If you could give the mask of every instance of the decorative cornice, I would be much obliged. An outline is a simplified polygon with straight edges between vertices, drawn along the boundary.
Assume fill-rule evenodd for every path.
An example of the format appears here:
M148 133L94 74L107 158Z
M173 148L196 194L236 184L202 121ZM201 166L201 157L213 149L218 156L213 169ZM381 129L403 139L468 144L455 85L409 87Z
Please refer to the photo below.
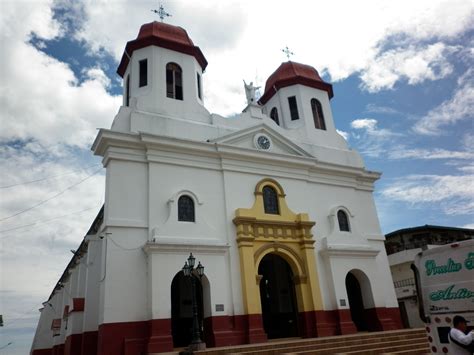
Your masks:
M332 257L355 257L366 258L370 257L375 258L381 251L378 249L367 247L362 247L346 245L328 245L319 252L325 255Z
M144 245L143 249L147 254L162 253L166 253L183 252L184 249L188 251L192 248L193 252L199 253L218 254L222 255L227 253L230 246L227 244L223 244L219 245L215 244L189 244L191 243L181 244L176 243L172 244L166 244L160 243L148 242Z
M374 182L379 178L381 174L360 168L350 167L319 161L312 157L263 152L257 150L219 143L202 142L156 135L117 132L109 130L101 129L94 142L92 149L96 155L103 156L105 165L112 159L142 162L160 162L177 165L203 167L207 169L247 172L253 169L252 164L261 171L269 164L274 176L288 176L290 168L293 175L302 180L340 186L346 186L358 189L372 191ZM190 155L194 159L187 159ZM334 179L337 175L341 179ZM196 160L200 161L196 165Z

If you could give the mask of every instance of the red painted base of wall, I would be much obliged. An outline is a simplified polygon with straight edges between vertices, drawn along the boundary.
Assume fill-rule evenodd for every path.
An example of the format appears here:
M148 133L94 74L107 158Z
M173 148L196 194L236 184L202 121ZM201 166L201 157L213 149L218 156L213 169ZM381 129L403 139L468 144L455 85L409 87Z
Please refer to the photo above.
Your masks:
M59 344L61 345L55 345L52 350L52 355L64 355L64 344Z
M384 330L382 331L401 329L403 328L403 326L399 310L399 308L395 307L393 308L375 308L367 310L366 311L367 318L371 320L374 319L378 320L377 328L373 330Z
M82 349L82 334L74 334L67 337L66 340L65 344L64 353L68 355L81 355Z
M33 351L31 355L52 355L52 349L37 349Z
M173 350L173 344L170 318L157 320L138 322L110 323L100 325L98 332L87 332L82 335L68 337L65 345L57 345L52 349L35 350L32 355L139 355L149 353L168 352ZM262 315L218 316L204 319L204 327L205 341L208 347L228 346L241 344L267 342L267 336L263 328ZM299 326L300 336L307 338L357 333L357 330L351 318L350 310L343 310L303 312L299 313ZM366 320L370 330L391 330L403 328L398 308L376 308L366 310Z
M173 341L171 333L171 319L159 319L155 320L151 320L149 323L149 334L150 334L147 345L147 351L150 353L156 352L171 351L173 350Z
M98 331L89 331L91 332L87 332L83 333L82 339L81 350L81 355L97 355L97 353Z

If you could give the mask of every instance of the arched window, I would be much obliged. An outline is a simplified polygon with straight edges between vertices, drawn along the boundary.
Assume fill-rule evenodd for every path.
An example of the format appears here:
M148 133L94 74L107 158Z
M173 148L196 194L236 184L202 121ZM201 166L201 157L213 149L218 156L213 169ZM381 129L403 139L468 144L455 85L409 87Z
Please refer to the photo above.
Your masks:
M278 125L280 125L279 122L279 120L278 111L276 107L273 107L271 110L270 114L270 118Z
M126 81L125 96L125 106L127 106L127 108L130 104L130 75L127 75Z
M195 222L195 213L194 202L192 198L187 195L183 195L179 197L178 202L178 221Z
M343 210L339 210L337 213L337 215L339 226L340 231L345 231L349 232L350 230L349 222L347 214Z
M316 99L314 98L312 99L311 100L311 105L314 122L315 128L317 129L326 130L326 127L323 112L321 103Z
M267 214L279 214L278 196L276 191L273 187L269 186L264 186L262 190L264 207L264 212Z
M179 100L183 100L182 72L181 67L175 63L168 63L166 66L166 83L167 97Z

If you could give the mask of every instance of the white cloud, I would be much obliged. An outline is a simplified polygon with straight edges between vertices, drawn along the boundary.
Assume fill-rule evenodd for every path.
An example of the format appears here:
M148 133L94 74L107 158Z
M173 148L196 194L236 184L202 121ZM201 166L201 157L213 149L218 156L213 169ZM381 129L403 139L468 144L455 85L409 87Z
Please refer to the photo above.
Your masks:
M33 334L30 330L36 327L41 302L47 299L54 284L59 278L72 255L68 250L77 248L101 206L104 198L104 178L102 171L96 172L101 166L99 159L85 164L76 152L63 144L45 146L37 142L30 142L25 144L19 143L13 146L2 145L0 149L0 193L1 197L0 210L0 219L3 219L47 199L72 186L62 194L39 206L16 216L0 222L0 263L1 275L0 314L3 314L5 325L4 339L8 338L15 343L15 347L11 347L12 354L26 354L30 349ZM98 172L76 186L73 186L94 173ZM29 183L34 180L42 180Z
M451 159L474 160L474 151L455 151L437 148L430 149L416 148L396 147L398 148L389 148L389 159L422 159L426 160L445 159Z
M423 39L437 37L448 39L456 37L461 32L473 27L473 17L474 7L472 2L463 0L433 1L411 1L408 0L399 2L401 11L403 11L403 15L392 19L391 23L388 27L398 32L407 34L418 39Z
M420 205L437 203L446 214L453 215L464 215L474 213L474 175L410 175L393 183L388 187L382 190L381 193L386 198L409 203L413 205Z
M359 118L361 119L356 119L351 122L351 128L358 131L357 133L351 132L352 137L356 139L358 144L357 147L364 155L371 157L378 157L386 151L387 147L394 137L400 136L402 135L385 128L381 129L378 128L378 120L371 118Z
M357 129L366 129L369 131L373 131L375 128L377 124L377 120L373 119L369 119L365 118L366 119L357 119L351 122L351 127Z
M453 68L446 56L456 50L455 47L445 45L444 43L439 42L423 47L418 47L412 44L406 48L399 48L383 52L375 57L367 63L367 67L362 71L361 78L364 88L371 92L375 92L384 89L390 89L402 78L406 79L409 84L418 84L426 80L435 80L443 78L452 73Z
M367 113L372 113L391 114L401 114L399 111L391 107L386 106L382 106L374 104L368 104L365 109Z
M337 133L340 135L347 141L349 137L349 133L341 130L336 129Z
M99 68L87 68L85 80L80 84L68 65L53 58L38 50L28 43L30 33L49 39L60 36L59 26L52 16L48 2L33 3L35 8L24 11L22 2L18 2L15 9L21 14L22 20L10 21L2 18L2 28L8 27L8 31L1 34L2 50L0 54L2 65L2 79L0 83L0 104L2 108L0 140L5 141L19 139L27 140L31 138L46 144L64 143L81 147L88 147L91 143L98 127L108 127L121 102L120 98L112 96L106 91L111 82ZM8 2L6 7L10 12L14 3ZM42 15L38 20L38 13Z
M66 29L53 18L52 1L2 1L0 20L0 61L2 65L0 88L1 125L0 139L3 143L0 148L0 186L18 185L1 189L0 219L14 214L53 196L85 178L100 167L99 159L90 160L99 164L84 163L84 152L76 148L89 148L96 133L96 127L108 127L120 104L120 99L107 94L109 80L101 70L96 68L85 68L85 80L80 84L68 65L49 56L32 46L29 42L33 35L41 40L57 39L64 35ZM103 202L104 190L104 176L99 172L80 184L36 208L1 222L0 227L1 298L0 311L5 321L5 333L14 343L8 350L15 354L27 353L31 344L31 328L35 326L40 302L47 298L55 281L59 278L71 256L68 250L77 247ZM51 179L29 184L23 183L49 176L56 176Z
M473 119L474 105L474 86L473 82L474 78L474 70L471 69L462 76L458 81L459 85L451 98L431 110L415 124L413 128L415 132L426 135L440 135L446 132L442 129L446 126L452 125L461 120Z
M399 134L391 131L387 129L380 129L377 127L378 123L377 119L367 118L362 118L360 119L356 119L351 122L351 127L360 130L364 130L367 134L372 136L376 136L380 138L399 135Z
M468 166L463 166L457 167L457 170L467 173L471 173L474 174L474 165L466 165Z

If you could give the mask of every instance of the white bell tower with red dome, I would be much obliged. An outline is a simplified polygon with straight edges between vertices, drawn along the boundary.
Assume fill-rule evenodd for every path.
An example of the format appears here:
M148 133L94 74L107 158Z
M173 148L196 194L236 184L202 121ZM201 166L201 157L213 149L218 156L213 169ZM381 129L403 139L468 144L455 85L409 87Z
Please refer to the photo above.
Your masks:
M292 131L299 131L299 136L306 140L317 141L320 145L337 148L345 148L346 144L341 136L336 132L330 104L330 100L333 96L333 90L332 85L322 80L316 69L311 66L291 61L281 64L269 77L266 82L265 91L259 101L263 107L263 111L275 121L282 128Z
M117 72L123 79L123 106L134 110L173 117L205 121L209 120L209 112L203 107L203 82L202 77L207 65L207 61L199 47L195 46L185 30L180 27L154 21L141 26L137 38L127 43L120 63Z

